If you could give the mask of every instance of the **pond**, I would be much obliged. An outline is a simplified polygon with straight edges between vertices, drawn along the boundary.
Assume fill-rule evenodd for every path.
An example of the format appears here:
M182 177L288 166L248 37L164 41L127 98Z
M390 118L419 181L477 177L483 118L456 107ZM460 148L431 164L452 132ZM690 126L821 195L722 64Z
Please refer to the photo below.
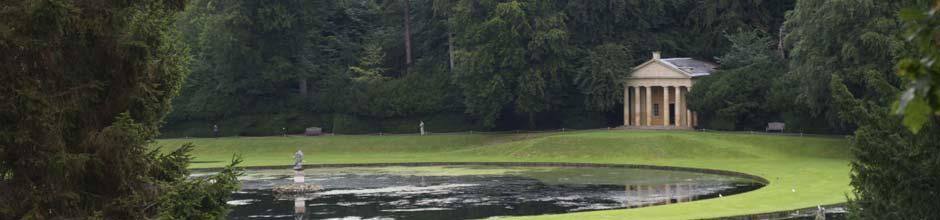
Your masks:
M322 191L292 196L274 195L272 187L293 182L294 171L287 169L249 169L241 179L243 188L234 194L228 219L462 219L473 219L506 216L553 214L597 210L632 208L678 203L730 195L754 190L764 186L761 181L738 175L723 175L671 170L610 167L456 165L440 166L402 166L309 168L304 171L305 182L321 185ZM203 172L192 174L196 176L208 174Z

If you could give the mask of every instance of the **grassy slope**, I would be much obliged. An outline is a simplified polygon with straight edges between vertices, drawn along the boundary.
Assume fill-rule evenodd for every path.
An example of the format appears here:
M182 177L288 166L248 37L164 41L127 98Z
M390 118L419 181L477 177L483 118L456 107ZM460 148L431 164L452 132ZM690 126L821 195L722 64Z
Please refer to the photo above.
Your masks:
M848 142L841 138L797 137L719 133L635 131L593 131L589 132L503 135L367 136L286 137L198 139L168 139L158 141L168 149L190 141L196 144L194 168L223 166L235 151L244 156L246 166L285 165L292 163L292 153L301 148L305 154L305 163L436 162L461 161L564 162L577 162L663 165L728 170L758 175L770 180L770 185L756 191L722 198L636 209L584 212L559 215L529 216L521 218L556 219L691 219L769 212L843 202L850 191Z

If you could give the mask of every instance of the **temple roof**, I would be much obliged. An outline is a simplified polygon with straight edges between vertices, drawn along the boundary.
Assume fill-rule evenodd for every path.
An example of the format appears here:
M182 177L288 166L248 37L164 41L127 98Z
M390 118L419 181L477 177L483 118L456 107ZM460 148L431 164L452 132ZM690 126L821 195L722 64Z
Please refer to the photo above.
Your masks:
M662 63L684 72L692 77L706 76L711 74L717 67L717 65L709 62L703 61L698 60L690 58L666 58L664 59L658 59Z

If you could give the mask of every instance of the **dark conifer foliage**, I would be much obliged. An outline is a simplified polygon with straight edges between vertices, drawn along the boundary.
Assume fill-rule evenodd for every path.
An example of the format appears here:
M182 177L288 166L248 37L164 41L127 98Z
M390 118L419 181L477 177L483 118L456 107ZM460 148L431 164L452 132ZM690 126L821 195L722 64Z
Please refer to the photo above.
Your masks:
M563 116L570 112L590 112L603 118L619 111L622 95L608 93L618 90L617 77L626 77L631 67L648 59L651 51L663 50L666 56L693 57L712 61L731 46L722 33L756 29L763 35L776 37L785 12L793 7L793 1L703 1L681 0L645 1L617 0L568 0L560 1L492 0L475 1L445 0L237 1L233 2L193 0L178 24L192 48L192 74L184 87L182 96L175 101L177 111L170 117L171 127L207 127L220 122L230 135L266 134L284 127L298 132L306 126L336 127L337 114L369 121L390 121L447 115L454 120L475 121L474 128L499 129L547 129L565 126L565 122L582 120ZM592 120L587 127L604 127L621 120L614 117L607 120ZM187 131L175 136L198 135ZM471 127L454 127L445 130L467 129ZM521 121L524 126L512 126Z
M176 96L188 71L189 54L173 24L175 14L184 9L185 1L166 0L150 1L82 1L51 0L47 1L4 1L0 6L0 91L0 213L0 219L137 219L155 217L184 219L218 217L225 213L225 199L237 185L237 171L230 167L212 180L187 180L188 153L191 147L183 147L170 154L162 155L151 147L166 114L170 111L172 98Z
M936 199L940 192L936 186L940 183L940 124L934 110L936 94L927 91L935 90L935 68L932 64L937 52L936 35L931 33L936 31L937 24L935 14L940 2L936 1L929 5L924 1L901 1L890 8L905 8L901 14L905 19L895 17L885 18L902 24L907 27L907 34L892 35L902 40L894 46L898 57L905 57L903 61L892 60L892 64L897 63L897 75L889 74L865 73L865 80L849 79L845 76L834 74L829 88L840 111L840 117L858 126L853 138L853 149L856 159L852 164L852 181L855 197L851 204L851 219L933 219L940 215L940 200ZM857 84L862 84L864 89L858 89ZM899 30L899 26L890 26L895 30ZM907 92L901 92L907 86Z
M781 114L787 110L787 102L781 102L787 97L779 97L786 91L781 89L780 80L787 71L786 65L775 46L775 36L764 33L758 30L753 30L729 34L725 37L733 44L727 53L717 59L722 68L713 75L698 80L689 96L689 107L696 110L702 119L701 125L714 129L733 130L761 130L768 121L782 121ZM789 125L794 128L794 123Z

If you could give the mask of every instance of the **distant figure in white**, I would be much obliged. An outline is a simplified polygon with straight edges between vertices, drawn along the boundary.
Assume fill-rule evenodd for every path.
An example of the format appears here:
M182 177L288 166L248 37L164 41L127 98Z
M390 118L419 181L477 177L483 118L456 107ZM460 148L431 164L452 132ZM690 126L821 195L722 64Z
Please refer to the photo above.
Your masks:
M302 151L298 150L295 154L294 157L295 161L293 170L301 170L302 168L302 161L303 155Z
M423 120L421 120L419 125L420 127L420 135L422 135L422 136L426 134L425 131L424 127L424 123Z

